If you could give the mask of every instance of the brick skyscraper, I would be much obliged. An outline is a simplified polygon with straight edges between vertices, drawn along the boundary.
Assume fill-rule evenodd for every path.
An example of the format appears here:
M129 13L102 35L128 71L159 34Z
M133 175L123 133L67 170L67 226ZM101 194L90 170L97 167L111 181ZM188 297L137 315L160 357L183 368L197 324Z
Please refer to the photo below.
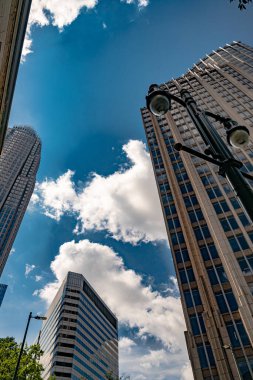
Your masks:
M186 153L174 150L173 145L178 142L203 152L205 147L201 137L190 119L185 108L173 101L171 112L161 117L155 117L145 107L141 110L164 216L181 295L182 303L187 329L185 333L187 345L195 379L203 380L253 379L253 226L227 180L217 174L218 167ZM183 76L165 83L161 88L167 87L171 93L179 95L177 84L189 90L197 102L199 107L233 119L241 125L246 125L252 132L253 120L253 49L245 44L235 42L217 50L199 62ZM253 172L253 146L251 142L245 150L233 149L234 156L243 162L245 171ZM225 139L225 132L221 123L215 122L216 129Z
M3 150L0 159L0 275L1 275L20 225L27 207L35 185L36 175L40 163L41 145L40 140L34 131L29 127L15 127L8 130Z
M118 323L116 318L87 281L81 274L69 272L53 301L46 315L47 319L42 328L40 338L40 344L44 353L41 359L44 368L44 372L41 377L46 380L50 377L50 374L55 375L57 380L68 378L74 380L86 379L87 380L106 380L106 374L112 373L114 379L118 378Z

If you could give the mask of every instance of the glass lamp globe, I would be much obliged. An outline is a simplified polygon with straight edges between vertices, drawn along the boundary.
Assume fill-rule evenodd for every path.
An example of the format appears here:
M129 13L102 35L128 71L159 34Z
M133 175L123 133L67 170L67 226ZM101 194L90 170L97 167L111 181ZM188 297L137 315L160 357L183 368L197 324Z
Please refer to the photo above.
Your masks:
M237 126L228 131L228 140L229 144L236 148L240 148L242 149L244 148L248 145L249 141L249 132L247 128L243 126Z
M169 98L167 96L160 94L154 94L154 95L150 101L149 108L152 113L156 116L161 116L165 114L169 111L171 107L171 103Z

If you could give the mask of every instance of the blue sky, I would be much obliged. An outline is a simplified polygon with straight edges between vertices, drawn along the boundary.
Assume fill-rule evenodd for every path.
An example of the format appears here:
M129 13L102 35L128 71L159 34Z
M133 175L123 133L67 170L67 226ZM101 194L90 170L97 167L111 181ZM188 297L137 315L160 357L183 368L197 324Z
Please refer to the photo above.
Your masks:
M122 322L120 330L121 342L121 371L131 374L133 380L173 379L190 379L183 335L183 320L174 279L174 270L167 245L151 168L144 145L145 137L139 110L143 105L149 84L162 82L182 74L200 58L218 47L235 40L253 45L252 21L253 6L240 13L236 4L225 0L152 0L143 3L114 0L60 0L47 0L43 15L39 0L34 0L26 46L31 50L20 67L9 125L32 125L42 139L42 157L35 196L23 221L14 245L15 252L10 256L1 281L10 284L0 314L0 336L13 335L21 341L28 312L45 312L47 304L66 271L66 261L72 271L82 267L83 273L117 314ZM37 321L32 321L28 341L34 341L40 327ZM73 232L78 222L79 234ZM104 290L102 280L108 285ZM164 318L159 319L164 311Z

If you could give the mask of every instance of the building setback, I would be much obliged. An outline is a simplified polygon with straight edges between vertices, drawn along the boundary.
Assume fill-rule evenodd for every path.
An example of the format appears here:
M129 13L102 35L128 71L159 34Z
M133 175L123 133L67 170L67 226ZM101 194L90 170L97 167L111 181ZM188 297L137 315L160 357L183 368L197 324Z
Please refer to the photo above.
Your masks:
M11 106L18 70L28 18L32 0L0 0L0 154L2 149L5 135L7 130L8 122Z
M27 207L35 185L36 175L40 162L41 148L41 144L40 140L34 131L29 127L15 127L8 130L3 150L0 159L0 277L3 270Z
M44 370L42 377L45 380L49 379L50 375L55 375L57 380L61 380L67 378L74 380L86 379L87 380L102 380L106 379L106 374L110 373L116 378L118 375L118 325L116 317L109 309L94 290L84 277L80 274L69 272L68 273L52 303L46 315L47 319L43 324L40 337L40 345L44 353L41 359Z
M141 111L164 217L180 290L187 330L185 334L186 340L195 380L253 379L253 226L227 180L219 175L217 166L184 152L178 152L172 147L178 142L203 152L205 147L201 137L182 106L173 102L172 111L161 117L155 117L145 107ZM236 42L217 50L199 62L182 77L163 84L160 88L168 88L171 93L179 95L178 85L189 90L201 108L232 118L240 124L248 126L252 137L253 114L253 49L242 43ZM234 156L243 162L245 171L253 173L253 146L251 142L245 151L233 149ZM225 131L221 124L215 122L216 128L225 140Z

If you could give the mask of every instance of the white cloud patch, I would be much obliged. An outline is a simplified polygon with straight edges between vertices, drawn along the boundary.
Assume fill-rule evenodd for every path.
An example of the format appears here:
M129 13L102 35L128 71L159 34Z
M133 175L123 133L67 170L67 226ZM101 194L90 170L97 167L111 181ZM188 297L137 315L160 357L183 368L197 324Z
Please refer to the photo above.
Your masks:
M23 50L22 55L22 61L24 61L26 56L32 52L32 27L35 25L41 27L52 25L56 27L61 31L67 26L71 24L78 17L82 10L87 10L94 9L98 3L99 0L33 0L30 13L27 29L26 36L24 42ZM136 3L140 9L147 6L149 2L148 0L126 0L126 4Z
M157 349L149 349L146 347L136 344L129 350L126 349L119 344L119 356L121 372L122 374L131 375L131 379L136 380L166 380L171 379L176 380L193 380L193 376L189 362L181 352L172 353L165 348Z
M15 249L14 247L13 247L10 252L10 256L14 254L16 250Z
M137 4L139 8L143 8L147 6L148 6L149 2L149 0L121 0L121 1L126 3L127 4Z
M136 140L130 140L127 144L123 146L123 150L126 155L130 165L121 169L106 177L94 173L90 181L83 188L76 190L73 178L74 172L70 170L55 180L47 179L41 183L37 184L33 200L41 205L43 211L46 215L59 221L63 214L74 214L78 220L78 225L75 230L76 233L83 233L87 230L95 230L99 231L106 230L114 239L135 244L142 242L151 242L166 239L166 233L152 167L149 155L146 150L143 142Z
M32 46L31 30L33 25L36 25L42 27L50 25L56 26L60 31L66 26L70 25L78 16L83 9L93 9L97 4L99 0L33 0L30 13L25 41L24 40L23 54L23 60L28 54L32 52L31 48Z
M44 278L40 275L36 275L35 277L35 281L38 282L42 280Z
M185 345L183 332L185 328L180 299L172 296L162 297L160 293L153 291L150 286L144 286L142 282L142 277L133 271L124 267L123 261L110 247L85 240L82 240L77 243L73 241L63 244L60 248L59 253L51 263L51 269L56 277L56 281L48 284L40 290L39 296L49 304L55 296L56 292L66 275L68 271L72 271L83 274L110 308L115 312L121 323L125 324L132 328L138 328L138 337L153 336L161 342L173 353L180 352ZM99 264L99 277L98 274L98 262Z
M25 267L25 277L29 277L27 276L37 267L33 264L26 264Z

